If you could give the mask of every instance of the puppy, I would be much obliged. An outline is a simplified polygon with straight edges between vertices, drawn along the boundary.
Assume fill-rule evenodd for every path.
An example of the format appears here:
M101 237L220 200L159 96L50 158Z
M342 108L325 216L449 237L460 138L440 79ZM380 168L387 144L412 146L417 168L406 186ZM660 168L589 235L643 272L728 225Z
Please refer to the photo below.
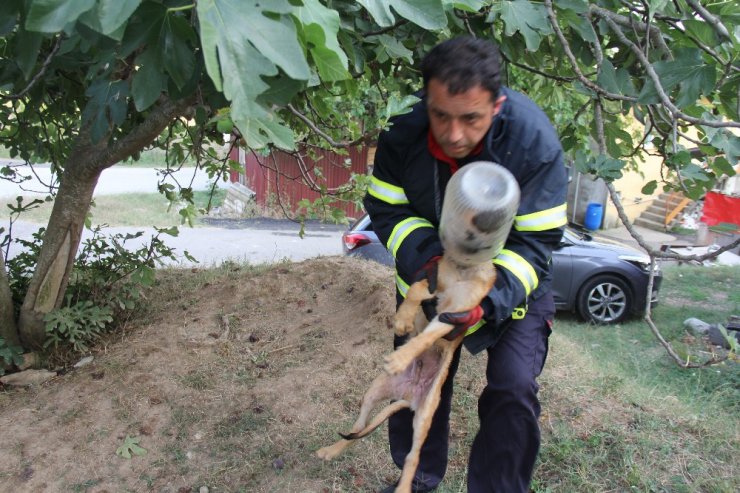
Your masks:
M385 372L376 377L363 397L359 415L349 434L341 435L343 439L316 452L321 459L330 460L337 456L358 439L362 438L378 427L390 416L401 409L408 408L414 411L412 447L406 457L396 493L410 493L413 479L418 465L420 450L426 438L435 412L439 404L442 386L447 378L453 355L463 340L462 335L452 340L443 339L455 326L440 321L437 315L428 324L421 308L422 301L437 297L437 313L449 313L462 312L474 309L491 290L495 280L495 270L491 260L472 266L461 266L444 255L438 264L437 287L435 293L429 292L429 281L425 279L410 286L406 298L397 311L394 321L395 334L399 336L416 333L410 340L385 358ZM391 400L369 423L370 414L377 404Z

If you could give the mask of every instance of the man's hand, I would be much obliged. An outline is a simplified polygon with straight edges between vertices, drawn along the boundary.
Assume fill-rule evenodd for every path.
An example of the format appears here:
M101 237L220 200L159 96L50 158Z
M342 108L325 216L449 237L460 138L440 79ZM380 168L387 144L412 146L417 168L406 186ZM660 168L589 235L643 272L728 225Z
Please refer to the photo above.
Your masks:
M461 312L444 312L439 315L438 320L441 322L453 325L455 327L443 337L448 340L453 340L465 334L468 329L478 323L483 316L484 312L481 306L476 306L474 309Z
M434 293L437 288L437 274L439 261L441 260L442 256L434 256L427 261L416 273L413 280L415 283L426 279L428 282L428 289L430 293Z

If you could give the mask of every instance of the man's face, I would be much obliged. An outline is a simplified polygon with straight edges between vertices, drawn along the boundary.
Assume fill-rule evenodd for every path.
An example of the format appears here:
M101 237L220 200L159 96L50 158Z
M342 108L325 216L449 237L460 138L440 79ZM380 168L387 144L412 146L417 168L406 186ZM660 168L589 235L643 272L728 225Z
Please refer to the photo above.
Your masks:
M501 96L493 101L491 92L478 85L464 92L457 94L450 94L447 89L447 85L435 79L431 79L427 86L427 104L432 134L447 156L454 158L462 158L470 154L486 134L492 123L493 118L499 111L506 96Z

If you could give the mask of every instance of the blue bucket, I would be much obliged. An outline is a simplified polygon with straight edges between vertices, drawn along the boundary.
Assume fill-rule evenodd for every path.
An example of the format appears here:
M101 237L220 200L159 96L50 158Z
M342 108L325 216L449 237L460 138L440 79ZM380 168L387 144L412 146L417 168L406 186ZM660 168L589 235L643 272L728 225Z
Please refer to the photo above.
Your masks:
M603 206L598 203L589 203L586 212L585 216L584 223L585 228L589 230L594 231L600 228L602 222L603 214Z

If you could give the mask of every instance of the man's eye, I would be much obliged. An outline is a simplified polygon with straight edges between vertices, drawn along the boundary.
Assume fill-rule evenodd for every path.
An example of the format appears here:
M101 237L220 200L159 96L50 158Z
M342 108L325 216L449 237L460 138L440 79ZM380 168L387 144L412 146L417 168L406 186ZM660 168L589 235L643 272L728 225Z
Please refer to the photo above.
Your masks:
M478 115L466 115L465 114L464 119L467 123L473 123L479 119Z

